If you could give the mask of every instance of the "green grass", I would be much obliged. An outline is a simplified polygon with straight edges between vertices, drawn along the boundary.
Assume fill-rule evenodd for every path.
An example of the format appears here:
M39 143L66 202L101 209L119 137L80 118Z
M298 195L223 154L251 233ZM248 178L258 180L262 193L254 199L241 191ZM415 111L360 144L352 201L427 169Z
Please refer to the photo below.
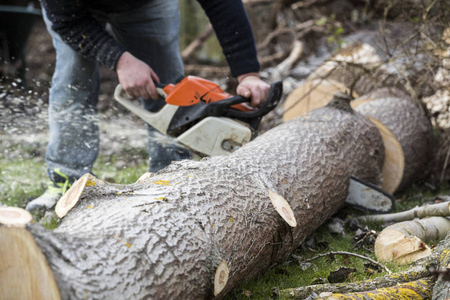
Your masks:
M0 156L0 202L8 206L25 207L28 201L41 195L45 190L49 181L46 175L45 162L43 158L35 156L26 158L14 159L8 159ZM134 182L143 174L147 172L148 166L147 153L137 150L129 149L120 155L120 162L118 155L108 156L99 156L94 165L93 171L100 179L121 184L126 184Z

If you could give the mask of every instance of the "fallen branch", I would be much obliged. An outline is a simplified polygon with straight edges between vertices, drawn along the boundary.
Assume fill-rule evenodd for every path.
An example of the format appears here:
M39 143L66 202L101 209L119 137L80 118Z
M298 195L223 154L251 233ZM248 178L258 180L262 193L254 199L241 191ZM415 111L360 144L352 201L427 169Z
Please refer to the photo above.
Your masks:
M319 284L302 287L292 288L276 291L278 295L283 297L302 300L306 298L313 293L320 294L324 292L341 293L348 293L362 291L366 291L393 286L399 284L414 281L431 275L429 271L424 265L417 265L404 272L400 272L368 280L357 282L352 282L344 284L340 283L332 284Z
M401 284L392 287L382 288L370 291L341 294L327 293L323 293L318 296L324 300L353 299L374 299L372 300L381 299L391 300L404 299L411 299L422 300L431 299L432 293L432 289L434 284L434 280L430 277L428 278L420 279L415 281Z
M392 273L387 267L380 263L372 259L362 255L350 252L342 251L333 251L322 254L320 254L312 258L304 260L301 260L301 258L296 256L292 256L297 259L303 263L310 262L317 259L327 256L338 255L343 255L354 256L364 260L366 260L372 263L373 264L378 266L385 270L388 274L392 274Z
M276 81L280 80L286 76L291 68L292 68L293 64L298 61L301 56L303 52L303 43L297 40L295 41L294 41L290 55L282 62L276 67L274 68L272 73L271 74L271 81Z
M423 218L427 217L436 216L446 217L450 216L450 202L444 202L437 204L429 204L424 206L418 207L405 211L396 213L375 215L361 216L357 218L362 221L369 222L383 223L392 222L400 222L405 221L412 220L416 218Z

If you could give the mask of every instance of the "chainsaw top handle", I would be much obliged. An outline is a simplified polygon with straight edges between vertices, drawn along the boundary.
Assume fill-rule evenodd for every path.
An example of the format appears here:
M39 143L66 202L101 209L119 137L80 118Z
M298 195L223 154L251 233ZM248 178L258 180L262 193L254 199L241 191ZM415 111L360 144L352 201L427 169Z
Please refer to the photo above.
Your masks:
M282 81L277 81L271 84L269 93L267 98L265 102L257 110L249 111L244 111L233 109L230 107L237 104L251 101L251 99L238 95L214 103L224 110L226 116L240 119L244 118L244 119L261 117L265 115L275 108L281 100L282 92Z

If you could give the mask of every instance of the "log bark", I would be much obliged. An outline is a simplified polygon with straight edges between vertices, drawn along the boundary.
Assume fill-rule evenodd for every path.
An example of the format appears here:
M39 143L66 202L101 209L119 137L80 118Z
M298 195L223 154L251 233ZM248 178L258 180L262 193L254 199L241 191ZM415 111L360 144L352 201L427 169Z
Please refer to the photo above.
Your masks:
M53 231L47 231L37 224L29 224L28 228L46 257L54 275L63 299L118 299L203 299L215 296L220 299L244 280L251 278L286 258L319 226L342 206L345 200L351 175L376 184L380 183L385 148L378 130L367 118L353 111L348 104L334 101L325 107L312 111L301 118L285 123L265 133L230 155L206 158L200 161L186 161L178 162L155 174L147 175L136 183L128 185L96 184L86 180L80 194L75 188L67 193L79 195L77 203L63 218L59 227ZM285 199L291 209L297 225L293 227L282 216L274 207L269 195L270 191ZM384 109L395 114L401 125L413 113L405 110L399 114L388 105Z

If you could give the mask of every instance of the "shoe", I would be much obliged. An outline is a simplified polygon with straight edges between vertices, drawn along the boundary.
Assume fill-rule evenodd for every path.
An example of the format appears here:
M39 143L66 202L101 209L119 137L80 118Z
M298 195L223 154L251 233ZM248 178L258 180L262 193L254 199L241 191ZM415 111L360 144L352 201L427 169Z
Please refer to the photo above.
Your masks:
M68 176L59 171L59 169L55 169L54 172L56 173L64 179L65 179L65 182L50 182L46 191L39 197L31 201L26 205L25 209L31 212L37 210L48 210L54 207L59 199L60 199L71 186Z

